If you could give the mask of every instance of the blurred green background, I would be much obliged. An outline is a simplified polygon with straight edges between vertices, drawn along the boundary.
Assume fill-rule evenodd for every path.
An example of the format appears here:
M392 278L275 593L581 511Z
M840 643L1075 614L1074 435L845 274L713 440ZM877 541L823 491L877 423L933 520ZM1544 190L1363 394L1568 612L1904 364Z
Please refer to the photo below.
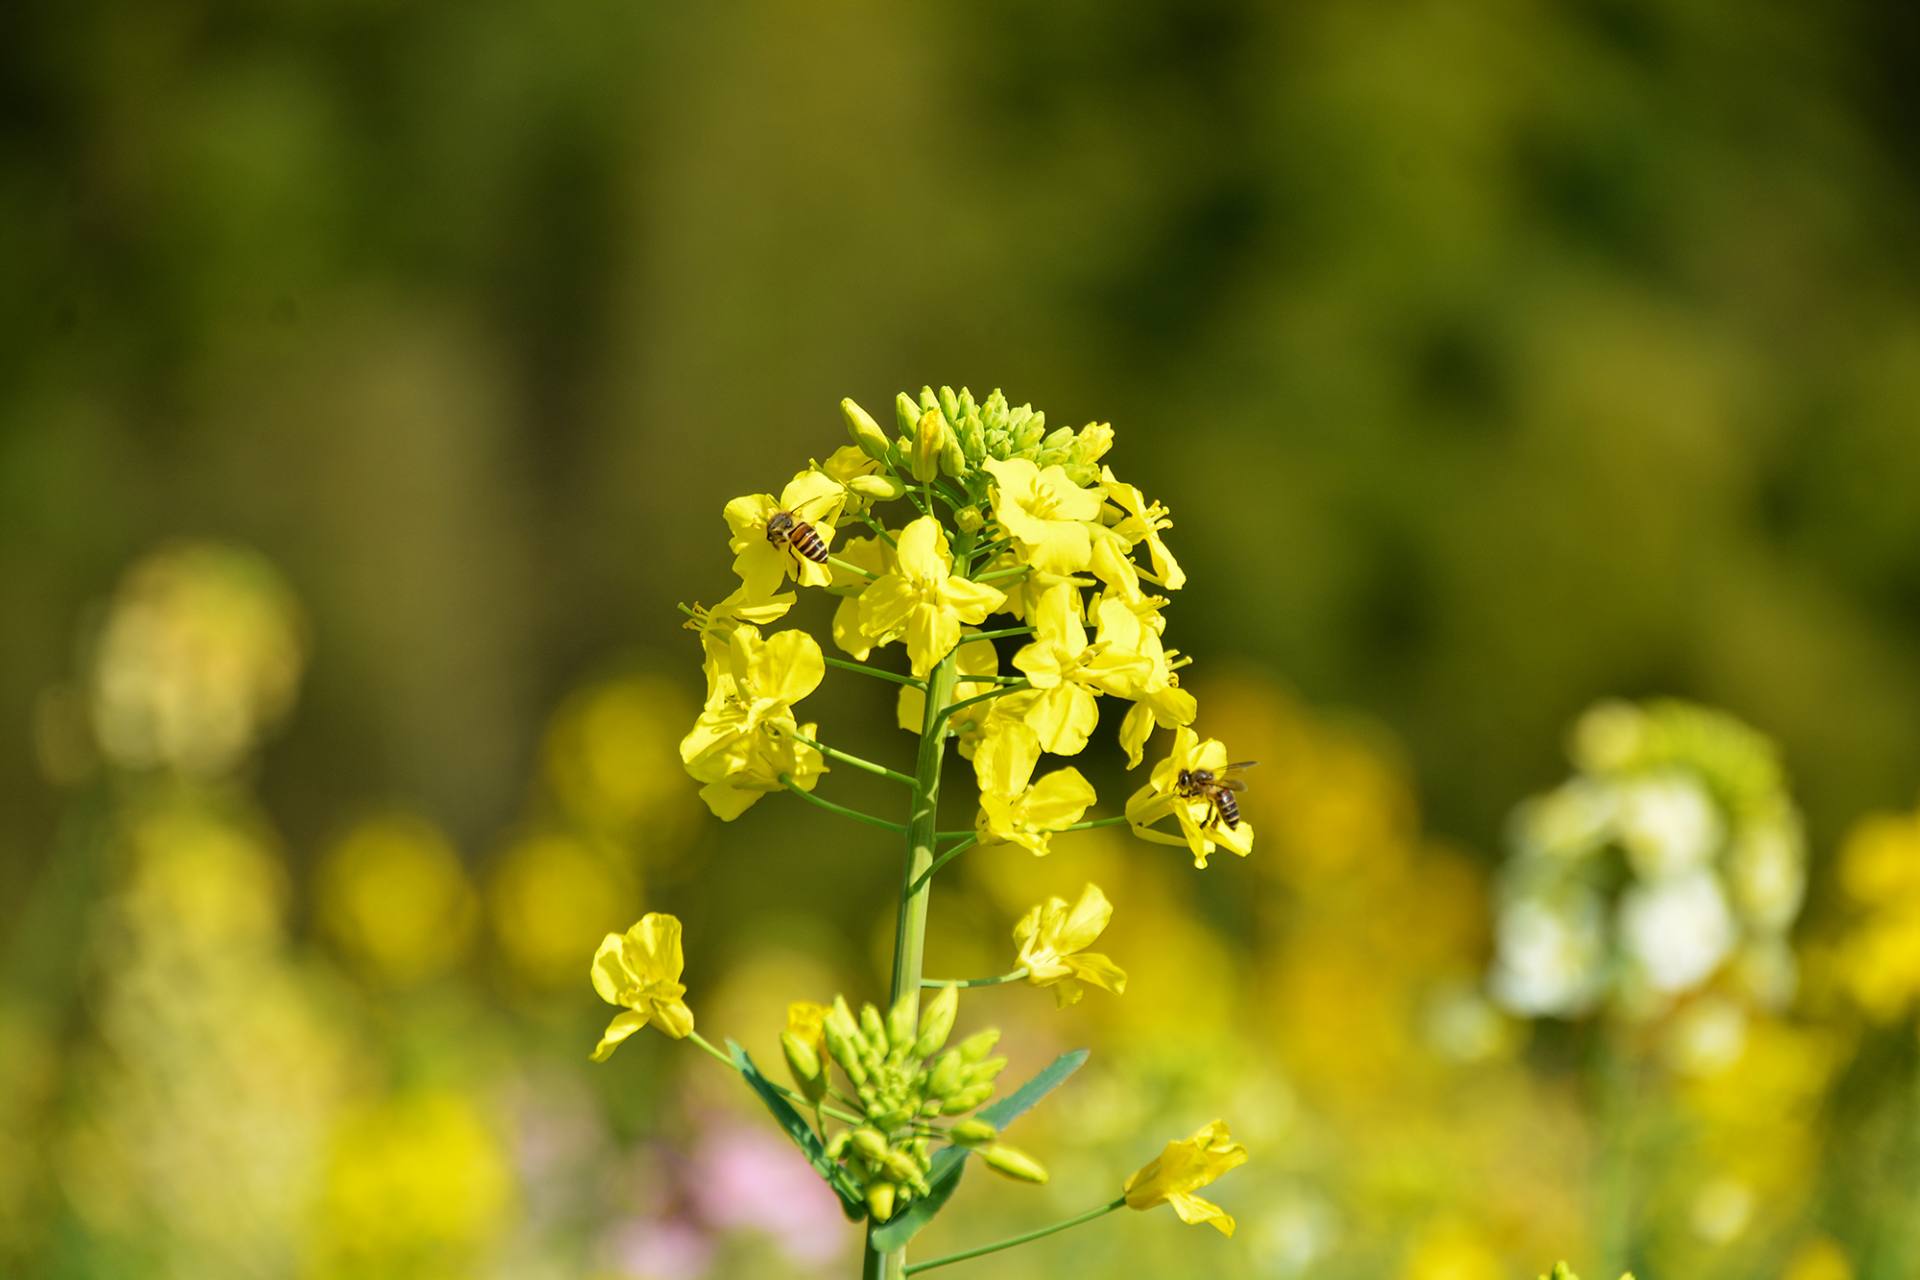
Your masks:
M740 1101L661 1042L586 1072L598 1011L583 978L597 934L651 908L686 917L701 1020L872 983L891 855L774 802L725 829L702 814L671 750L700 693L694 648L671 606L730 589L721 506L841 444L840 396L875 407L926 382L1003 388L1062 422L1113 421L1118 470L1170 505L1190 583L1171 616L1197 673L1299 750L1284 794L1338 813L1260 851L1320 861L1344 901L1362 850L1444 847L1466 919L1442 961L1347 937L1355 984L1476 975L1486 959L1485 881L1513 803L1563 775L1563 727L1597 696L1670 693L1726 707L1778 740L1809 824L1814 915L1839 918L1832 857L1860 815L1911 806L1920 766L1920 96L1920 20L1902 3L1731 6L1687 0L1353 4L750 6L334 0L72 0L0 20L0 584L0 916L18 984L6 1098L22 1119L0 1201L0 1256L30 1275L754 1274L741 1260L724 1210L686 1207L728 1152L689 1146ZM1291 870L1241 865L1183 884L1187 955L1246 984L1193 1033L1058 1020L1027 1000L1033 1043L1111 1036L1119 1067L1086 1087L1111 1111L1151 1090L1170 1036L1221 1040L1208 1098L1244 1093L1291 1217L1250 1251L1205 1241L1222 1274L1516 1274L1586 1240L1579 1211L1493 1203L1580 1196L1504 1149L1469 1188L1396 1148L1369 1199L1333 1175L1376 1133L1445 1126L1432 1091L1520 1109L1525 1054L1417 1089L1395 1070L1316 1069L1265 1043L1301 919L1330 919ZM300 689L284 728L187 781L99 769L72 729L109 600L130 563L182 536L249 546L282 575L301 621L246 650ZM1699 1275L1894 1276L1837 1169L1900 1099L1908 1035L1832 1096L1780 1237ZM250 1194L286 1218L196 1202L165 1141L239 1088L206 1065L221 1034L289 1068L259 1114L307 1117ZM187 899L206 906L208 1006L170 1021L118 980L164 954ZM1015 884L1013 864L971 872L954 909L998 956L1006 917L1086 868ZM892 752L885 698L829 682L818 711L851 744ZM1192 1274L1172 1222L1126 1223L1105 1260ZM685 1258L635 1263L618 1223L639 1212L688 1229ZM139 847L235 851L144 897ZM193 1147L215 1172L255 1160L251 1131ZM1123 859L1087 838L1124 921ZM571 1164L557 1181L523 1149L535 1130ZM301 994L225 990L232 967ZM986 1203L1015 1226L1038 1219L1017 1195ZM414 1196L426 1226L377 1233Z

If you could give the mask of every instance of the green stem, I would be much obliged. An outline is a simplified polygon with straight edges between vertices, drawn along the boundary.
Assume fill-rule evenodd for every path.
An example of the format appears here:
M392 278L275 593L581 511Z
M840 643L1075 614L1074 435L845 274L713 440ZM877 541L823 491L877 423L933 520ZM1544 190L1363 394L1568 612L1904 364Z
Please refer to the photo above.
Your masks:
M1032 566L1024 565L1020 565L979 575L971 579L976 582L986 583L1008 578L1020 576L1030 572Z
M858 1125L865 1123L863 1118L832 1107L819 1107L792 1090L771 1080L766 1080L768 1085L797 1107L813 1109L847 1123ZM731 1056L710 1043L696 1031L690 1030L685 1038L736 1073L738 1069Z
M984 683L1000 685L1027 684L1023 678L997 675L963 675L957 677L957 682L979 684Z
M953 714L967 707L1008 693L1020 691L1031 687L1027 681L1021 680L1014 684L1001 686L987 692L969 697L945 707L935 725L936 730ZM930 696L929 707L933 703Z
M928 674L923 723L916 766L913 804L905 831L906 845L889 1004L907 1003L909 1019L917 1018L931 880L928 873L935 860L938 802L946 742L944 709L955 688L955 654L949 653ZM906 1273L905 1248L880 1253L872 1247L870 1223L863 1273L867 1280L902 1280Z
M974 642L1009 637L1031 635L1036 630L1031 626L1019 626L975 633L964 637L958 642L962 645Z
M857 518L861 520L871 531L891 548L897 548L897 542L893 535L887 531L883 524L873 518L870 513L864 511L857 514Z
M824 756L873 775L883 777L910 787L915 786L915 779L908 775L818 742L796 731L787 730L788 736L819 751Z
M876 580L876 575L840 557L829 554L827 558L827 564L833 567L838 568L864 579L869 582Z
M917 688L924 688L924 682L916 677L888 671L862 663L825 655L823 659L827 666L858 673L889 682Z
M1015 1247L1098 1219L1125 1206L1125 1196L1121 1197L1074 1217L1022 1234L906 1267L903 1275L912 1275Z
M961 853L974 846L978 841L977 833L962 833L957 843L938 854L920 879L909 886L909 891L917 891L946 865ZM946 838L956 833L936 832L936 839Z
M824 799L811 792L799 788L790 775L782 773L779 780L794 794L816 806L850 819L897 833L905 832L906 828L900 824L876 817Z
M960 980L938 979L922 979L921 986L925 989L936 989L950 986L960 988L976 988L1007 984L1025 980L1029 975L1028 969L1024 966L1006 974L990 977Z

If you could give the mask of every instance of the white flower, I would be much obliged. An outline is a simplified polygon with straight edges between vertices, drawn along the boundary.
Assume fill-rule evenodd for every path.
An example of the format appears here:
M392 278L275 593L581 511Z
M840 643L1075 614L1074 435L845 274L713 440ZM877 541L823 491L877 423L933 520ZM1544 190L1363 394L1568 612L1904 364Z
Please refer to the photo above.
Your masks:
M1621 896L1619 926L1623 947L1646 983L1656 992L1671 994L1690 989L1712 974L1732 950L1736 937L1735 922L1719 883L1710 871L1697 870L1655 884L1632 886Z
M1649 777L1623 789L1617 821L1619 839L1637 876L1645 880L1658 880L1693 870L1710 862L1725 836L1724 825L1711 798L1699 782L1686 774L1668 773Z
M1497 955L1491 981L1493 996L1506 1009L1520 1016L1576 1016L1592 1006L1604 986L1603 958L1605 945L1602 912L1598 899L1583 890L1555 902L1527 897L1511 900L1501 911L1497 926Z

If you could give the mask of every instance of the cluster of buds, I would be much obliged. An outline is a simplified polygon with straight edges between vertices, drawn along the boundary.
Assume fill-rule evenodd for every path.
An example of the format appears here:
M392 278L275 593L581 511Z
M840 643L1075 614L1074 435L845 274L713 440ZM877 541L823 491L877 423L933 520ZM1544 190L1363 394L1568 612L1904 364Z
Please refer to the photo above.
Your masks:
M1028 1155L999 1142L997 1128L982 1118L968 1115L991 1099L1007 1058L991 1056L1000 1032L985 1029L948 1048L958 1004L957 989L945 986L916 1020L913 1000L901 999L886 1016L869 1003L856 1016L842 996L814 1017L801 1005L780 1043L799 1094L819 1110L829 1097L858 1110L858 1121L826 1137L826 1151L862 1189L871 1218L884 1223L915 1198L929 1194L931 1162L937 1144L972 1148L997 1172L1027 1182L1045 1182L1047 1172ZM829 1063L838 1065L852 1092L840 1091L829 1077Z
M851 401L842 402L854 440L867 455L890 470L925 484L942 475L968 483L988 460L1028 459L1038 467L1061 466L1076 486L1092 485L1100 480L1100 461L1113 445L1113 431L1107 423L1091 423L1079 429L1063 427L1047 432L1045 414L1027 405L1012 407L999 390L978 403L967 389L923 387L917 400L902 392L894 401L898 438L890 438L867 413ZM981 492L970 496L985 497L985 476L980 476Z

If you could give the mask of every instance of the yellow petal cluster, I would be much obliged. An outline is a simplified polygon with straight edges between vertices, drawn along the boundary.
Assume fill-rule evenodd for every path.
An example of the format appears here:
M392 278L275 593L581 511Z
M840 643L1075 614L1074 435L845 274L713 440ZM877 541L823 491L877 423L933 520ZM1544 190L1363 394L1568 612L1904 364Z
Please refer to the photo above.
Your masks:
M1104 931L1112 917L1112 907L1099 886L1088 883L1074 904L1056 895L1030 909L1015 926L1012 936L1019 947L1019 962L1030 984L1051 987L1061 1008L1078 1002L1084 994L1084 983L1118 994L1124 993L1127 975L1105 955L1084 951Z
M595 991L606 1001L624 1010L613 1018L591 1056L593 1061L604 1062L625 1039L651 1023L673 1039L683 1038L694 1030L694 1016L683 1000L686 989L679 981L683 968L681 922L672 915L650 912L623 934L607 933L595 954L590 974Z
M1184 1223L1210 1225L1228 1237L1233 1234L1236 1221L1219 1206L1193 1193L1247 1161L1246 1148L1231 1138L1224 1120L1215 1120L1186 1139L1169 1142L1160 1155L1129 1177L1123 1188L1127 1207L1143 1210L1169 1204Z
M803 557L784 542L768 538L768 520L782 511L810 525L829 546L847 493L841 483L822 471L809 470L798 473L783 489L778 498L765 493L742 496L727 503L723 513L732 535L729 546L735 555L733 567L747 592L756 599L770 596L789 578L804 586L823 587L830 581L827 568Z
M1094 788L1075 767L1054 770L1035 782L1031 779L1041 755L1037 736L1020 722L1005 722L993 727L975 750L974 766L981 793L981 806L975 827L983 844L1015 843L1042 857L1050 851L1051 835L1078 822L1097 797Z
M681 759L692 776L705 784L700 793L712 812L726 821L738 817L764 793L784 789L787 779L804 789L811 789L825 765L819 751L793 736L813 737L815 726L797 724L791 707L818 687L826 669L818 643L807 633L790 629L763 640L758 628L743 622L729 632L724 664L711 671L706 707L680 745Z
M909 524L897 538L894 569L868 586L860 598L861 630L872 639L903 633L913 674L923 677L958 644L963 624L979 624L1002 604L1005 595L993 587L954 575L949 543L937 519L925 515Z

